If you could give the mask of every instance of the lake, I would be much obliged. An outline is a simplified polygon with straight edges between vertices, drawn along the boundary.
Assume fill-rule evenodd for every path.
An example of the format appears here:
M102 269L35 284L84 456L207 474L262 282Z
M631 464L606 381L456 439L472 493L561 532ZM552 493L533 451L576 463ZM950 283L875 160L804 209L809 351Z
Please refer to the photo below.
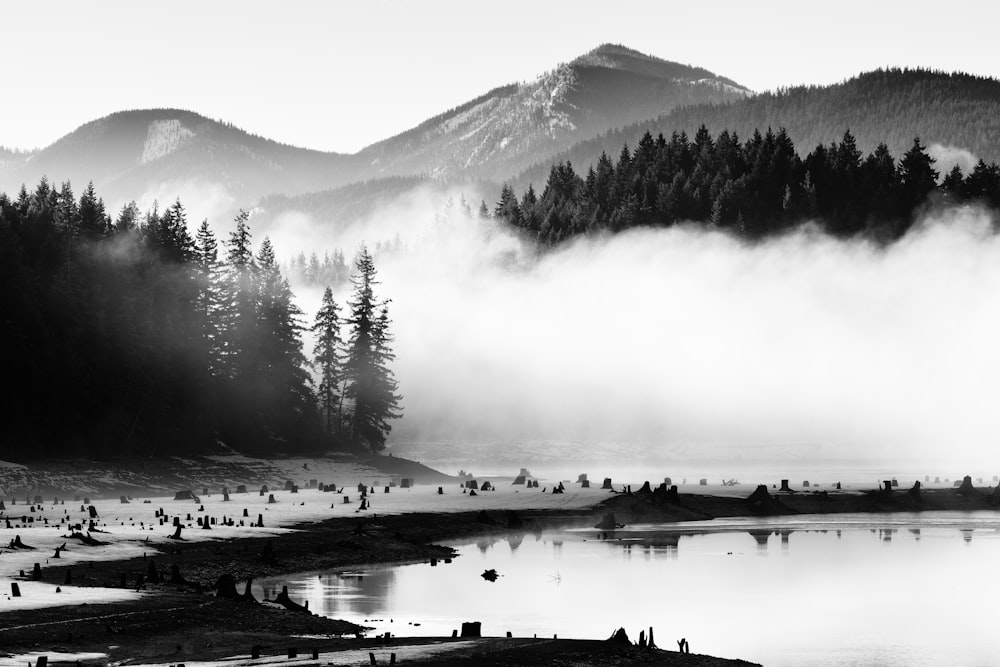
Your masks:
M597 530L558 531L451 543L461 555L449 564L415 564L300 575L257 582L255 595L272 597L286 584L293 601L307 600L312 611L400 635L449 635L465 621L482 621L483 635L551 636L604 639L621 625L633 640L651 625L659 647L676 651L676 639L687 638L692 652L750 660L767 665L992 665L1000 663L1000 643L992 608L1000 598L1000 512L939 512L915 514L814 515L768 519L727 519L681 524L635 525L604 536ZM487 569L496 569L500 576L494 583L479 576Z

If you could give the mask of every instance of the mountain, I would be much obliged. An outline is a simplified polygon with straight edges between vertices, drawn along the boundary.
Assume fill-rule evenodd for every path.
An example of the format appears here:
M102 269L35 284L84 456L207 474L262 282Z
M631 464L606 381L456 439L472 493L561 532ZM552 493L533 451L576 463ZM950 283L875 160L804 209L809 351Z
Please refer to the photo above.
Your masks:
M564 64L530 82L502 86L396 136L363 149L358 156L373 175L386 176L424 173L438 177L467 178L501 181L575 143L623 125L662 114L683 105L721 103L746 98L752 92L732 81L703 69L667 61L617 45L605 44L569 63Z
M32 185L45 176L56 185L68 179L79 192L90 180L112 208L134 198L145 208L155 199L164 204L179 196L186 202L198 202L197 215L227 215L239 207L248 207L270 195L294 196L360 181L397 176L429 176L447 180L494 180L498 182L574 144L619 126L663 113L681 105L727 102L751 94L733 81L696 67L670 62L615 45L604 45L529 82L502 86L401 134L368 147L353 155L326 153L277 143L189 111L170 109L122 111L88 123L41 150L25 154L0 148L0 191L15 192L22 183Z
M614 158L626 142L632 149L645 131L669 137L673 131L686 131L690 137L703 123L714 135L727 128L745 139L756 129L785 128L801 154L808 153L818 145L840 140L848 128L856 139L858 148L867 154L883 141L895 157L906 153L916 135L942 159L941 167L960 153L967 167L973 156L989 161L1000 161L1000 81L993 78L925 70L883 69L862 74L832 86L802 86L751 96L724 104L689 105L609 132L574 145L553 158L541 161L510 181L517 188L544 183L554 161L570 161L579 170L585 171L588 165L595 163L603 151Z
M275 192L294 194L320 189L349 180L357 160L348 156L293 147L250 134L231 125L211 120L193 112L174 109L152 109L119 112L88 123L41 150L29 154L0 153L0 191L15 192L23 182L30 186L46 175L55 185L69 179L78 192L91 180L109 204L156 198L167 204L177 196L216 197L222 206L245 206Z

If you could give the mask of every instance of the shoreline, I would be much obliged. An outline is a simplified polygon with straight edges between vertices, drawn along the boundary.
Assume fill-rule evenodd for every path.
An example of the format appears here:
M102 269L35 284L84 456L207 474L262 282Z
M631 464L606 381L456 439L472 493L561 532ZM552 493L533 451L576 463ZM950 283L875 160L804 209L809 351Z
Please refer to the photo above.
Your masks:
M761 487L747 496L679 493L666 487L608 494L593 506L509 511L499 510L445 512L435 511L343 516L295 524L276 533L151 544L147 553L137 557L61 564L50 560L41 571L41 581L76 587L96 586L145 591L143 595L122 601L3 611L0 615L0 643L8 653L106 653L106 658L82 660L85 664L197 662L250 654L253 646L263 646L262 655L278 656L294 645L324 652L398 649L410 664L547 664L557 655L577 655L577 664L613 664L634 649L585 639L484 639L458 646L452 638L394 638L389 646L380 638L365 638L362 627L297 611L294 599L284 605L248 601L243 595L247 580L285 576L296 573L450 558L455 553L440 542L562 528L594 528L610 514L620 523L689 522L731 517L792 517L802 514L880 513L997 510L997 489L975 489L970 485L958 489L791 492L773 494ZM645 649L633 658L645 664L696 665L734 665L750 663ZM435 650L403 649L441 643ZM608 635L616 629L613 617L608 619ZM505 657L497 662L487 660L494 652ZM435 657L438 649L449 652L447 658ZM326 637L296 640L297 636Z

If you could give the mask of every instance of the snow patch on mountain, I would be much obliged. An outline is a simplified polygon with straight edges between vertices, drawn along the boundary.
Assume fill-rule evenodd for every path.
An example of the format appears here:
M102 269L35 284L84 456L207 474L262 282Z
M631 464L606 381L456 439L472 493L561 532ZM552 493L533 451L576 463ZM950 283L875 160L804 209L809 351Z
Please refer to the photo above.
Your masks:
M139 163L144 164L165 156L173 152L187 139L194 136L194 132L183 126L180 120L172 119L168 120L155 120L150 122Z
M752 96L753 92L745 88L732 85L716 79L703 78L692 82L693 84L712 88L718 90L748 97Z

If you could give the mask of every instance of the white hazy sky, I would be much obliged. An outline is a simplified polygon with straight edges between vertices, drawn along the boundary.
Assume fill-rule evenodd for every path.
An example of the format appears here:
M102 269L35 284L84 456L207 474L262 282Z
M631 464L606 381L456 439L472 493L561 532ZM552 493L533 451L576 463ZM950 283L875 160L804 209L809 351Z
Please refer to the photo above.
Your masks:
M704 67L758 91L802 83L831 83L883 65L918 66L1000 75L1000 53L995 44L1000 4L979 0L802 2L798 0L685 0L605 0L470 2L466 0L362 0L340 1L174 0L158 2L131 0L1 0L0 13L0 145L27 148L47 145L85 122L124 108L183 107L283 142L325 150L350 152L399 132L501 84L529 79L604 42L620 43L663 58Z

